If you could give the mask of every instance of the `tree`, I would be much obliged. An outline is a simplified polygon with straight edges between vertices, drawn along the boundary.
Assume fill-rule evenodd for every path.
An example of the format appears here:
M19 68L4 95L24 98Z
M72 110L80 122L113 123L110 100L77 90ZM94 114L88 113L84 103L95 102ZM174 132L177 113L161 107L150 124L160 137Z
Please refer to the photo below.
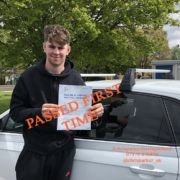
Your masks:
M0 57L6 56L7 51L7 47L6 47L9 37L9 31L5 31L2 29L0 29L0 49L1 49L0 53ZM2 59L1 57L0 65L5 63L5 59Z
M90 69L98 69L99 73L100 71L119 72L121 67L135 66L135 57L136 52L142 52L143 48L148 49L151 54L154 50L154 44L147 38L146 34L151 29L157 30L165 24L178 25L179 22L170 18L168 14L175 12L179 12L174 9L174 3L178 3L179 0L170 1L168 0L145 0L128 1L126 0L76 0L69 1L45 0L0 0L0 9L1 15L0 20L3 24L0 29L11 33L9 38L5 46L4 53L0 52L0 59L5 59L6 63L12 65L19 63L21 63L25 66L33 65L37 63L44 55L42 48L43 34L42 30L46 24L61 24L67 28L71 34L71 39L72 52L70 53L70 57L75 63L77 69L83 72L86 72Z
M179 45L172 47L170 51L170 55L172 60L180 60L180 50Z
M150 30L148 34L146 35L149 40L150 45L148 46L152 48L151 49L147 49L147 47L142 44L143 45L137 48L139 49L139 50L137 54L138 57L137 58L135 61L136 61L137 67L141 68L145 68L145 69L150 67L151 65L151 61L154 60L162 60L169 59L169 53L170 55L168 44L167 37L167 33L161 29L159 29L155 31L154 30Z

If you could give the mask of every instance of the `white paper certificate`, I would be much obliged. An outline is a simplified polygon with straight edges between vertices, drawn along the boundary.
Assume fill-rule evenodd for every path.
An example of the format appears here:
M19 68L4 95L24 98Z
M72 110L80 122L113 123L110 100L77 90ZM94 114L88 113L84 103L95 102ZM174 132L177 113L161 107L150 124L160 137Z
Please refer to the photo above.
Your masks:
M75 85L77 86L71 85L59 85L59 96L58 103L60 106L59 112L60 116L58 118L57 126L57 130L90 130L91 128L91 120L89 116L87 115L88 109L92 104L92 98L91 100L90 96L92 93L92 87L90 86L85 86Z

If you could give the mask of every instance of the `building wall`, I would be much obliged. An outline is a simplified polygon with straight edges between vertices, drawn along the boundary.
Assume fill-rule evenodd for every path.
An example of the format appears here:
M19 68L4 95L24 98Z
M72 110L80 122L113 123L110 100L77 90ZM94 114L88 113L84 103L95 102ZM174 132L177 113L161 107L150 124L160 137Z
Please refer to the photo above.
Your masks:
M150 63L152 64L152 69L156 69L156 66L168 65L172 65L173 67L172 74L173 72L174 77L176 80L180 80L180 60L154 60ZM153 72L152 78L155 79L155 75Z

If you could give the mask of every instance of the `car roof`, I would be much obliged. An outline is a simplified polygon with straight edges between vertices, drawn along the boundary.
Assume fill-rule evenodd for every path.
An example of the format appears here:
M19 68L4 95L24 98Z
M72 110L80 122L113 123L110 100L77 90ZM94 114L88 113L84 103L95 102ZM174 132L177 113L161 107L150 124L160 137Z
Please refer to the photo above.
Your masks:
M135 82L135 84L132 89L132 92L138 92L154 94L166 96L175 98L180 100L180 82L179 80L161 79L136 79ZM114 80L107 80L97 81L85 82L87 86L92 86L94 90L95 89L104 89L107 87L111 87L116 84L121 83L121 79L118 79ZM116 87L112 88L110 89L116 89L114 88Z

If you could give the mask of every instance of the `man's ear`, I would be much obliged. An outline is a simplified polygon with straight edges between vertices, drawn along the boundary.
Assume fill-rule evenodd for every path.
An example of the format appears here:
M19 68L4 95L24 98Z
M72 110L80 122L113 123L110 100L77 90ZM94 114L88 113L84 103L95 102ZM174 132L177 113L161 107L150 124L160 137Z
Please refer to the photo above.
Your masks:
M46 45L47 44L43 43L43 49L45 53L46 51L45 52L46 46Z
M71 51L71 46L68 46L68 52L67 54L68 56Z

